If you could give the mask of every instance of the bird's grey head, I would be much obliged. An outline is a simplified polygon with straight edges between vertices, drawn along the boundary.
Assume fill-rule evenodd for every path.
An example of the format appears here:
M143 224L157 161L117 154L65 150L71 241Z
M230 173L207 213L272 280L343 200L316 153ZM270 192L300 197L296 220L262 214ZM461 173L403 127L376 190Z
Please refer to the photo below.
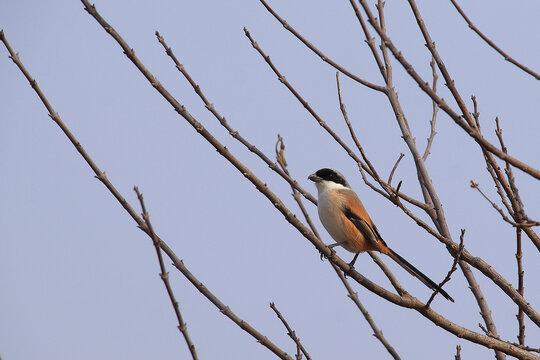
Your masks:
M350 188L350 187L344 176L336 170L328 168L323 168L312 174L307 178L314 182L319 189L319 184L323 185L323 183L340 185L345 187Z

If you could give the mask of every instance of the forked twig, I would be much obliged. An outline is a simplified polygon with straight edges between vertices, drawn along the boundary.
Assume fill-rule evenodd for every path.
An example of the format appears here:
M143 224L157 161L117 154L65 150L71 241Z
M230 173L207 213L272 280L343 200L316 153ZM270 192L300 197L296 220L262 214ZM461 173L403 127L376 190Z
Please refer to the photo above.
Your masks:
M295 343L297 347L297 351L296 358L298 360L302 360L302 354L304 354L307 360L311 360L311 358L304 346L302 344L300 340L296 335L295 331L290 327L286 320L282 315L275 305L275 303L271 301L270 307L276 314L279 319L283 324L287 330L289 336Z
M443 285L447 283L451 279L451 275L457 270L457 265L461 258L463 251L464 247L463 240L464 242L465 229L461 229L460 241L459 248L456 255L455 255L453 263L450 270L449 271L446 276L440 284L439 282L439 288L442 288ZM436 289L431 296L426 304L426 307L429 307L432 302L439 291L440 290Z

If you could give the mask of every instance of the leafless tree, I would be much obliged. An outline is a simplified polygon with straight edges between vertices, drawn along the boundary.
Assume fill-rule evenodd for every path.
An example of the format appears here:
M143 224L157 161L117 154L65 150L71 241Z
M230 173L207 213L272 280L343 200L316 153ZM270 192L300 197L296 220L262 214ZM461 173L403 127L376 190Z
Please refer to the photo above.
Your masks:
M275 193L228 149L188 110L188 106L179 102L140 60L128 43L88 0L81 0L86 11L115 40L132 63L156 90L185 121L245 177L283 216L284 220L294 227L328 262L343 283L348 294L373 330L374 334L392 358L399 359L398 353L384 336L354 290L353 285L359 285L386 301L411 310L453 335L494 351L496 359L505 359L507 355L522 359L539 359L539 343L527 345L525 321L533 327L540 327L540 315L524 292L525 284L522 243L529 240L540 252L540 240L534 228L540 224L526 213L526 199L521 199L514 173L519 171L536 180L540 180L540 171L521 160L506 147L500 121L482 126L496 132L497 142L492 142L483 134L477 99L464 94L455 84L450 73L437 49L415 0L408 1L412 13L402 16L412 16L418 25L419 33L431 55L429 64L411 64L386 32L385 3L380 0L374 7L362 0L350 0L351 10L356 16L360 30L379 72L379 82L369 81L347 69L315 46L308 36L299 32L265 0L260 0L263 7L293 36L316 56L320 57L336 75L337 102L355 147L350 147L310 104L286 77L248 30L244 30L247 39L278 79L303 106L316 123L321 126L357 165L364 182L374 191L394 205L447 250L448 274L441 282L441 287L461 272L468 285L460 290L463 294L469 290L476 301L483 322L478 329L471 329L436 311L431 305L437 293L424 302L409 294L377 255L369 254L389 279L395 291L389 290L371 281L351 266L323 243L304 203L317 204L317 199L288 172L296 164L288 164L285 158L285 140L279 136L274 155L266 154L235 130L212 103L166 42L165 37L156 31L157 39L178 70L200 98L204 106L235 139L289 184L302 215L302 220L294 214ZM465 229L450 229L438 192L438 185L433 181L426 163L436 140L437 119L442 113L454 122L477 147L485 160L486 169L496 188L498 199L491 199L477 182L471 180L471 185L500 215L500 220L515 229L517 276L508 280L478 254L469 253ZM231 320L281 359L293 359L286 352L234 312L196 278L153 228L141 194L136 187L142 215L117 190L67 127L12 48L2 30L0 37L14 62L22 72L46 108L50 117L61 129L104 185L154 243L159 262L161 277L174 308L178 324L193 359L197 359L196 342L191 339L169 281L162 254L170 258L176 268L212 303ZM385 97L408 151L407 158L412 159L422 197L418 198L404 191L400 182L396 185L392 183L404 154L400 155L394 164L373 164L355 131L359 128L349 119L340 82L344 77ZM432 109L432 116L427 125L430 130L426 145L421 147L417 144L406 114L395 89L393 66L402 67L423 92ZM486 297L478 281L478 276L500 288L500 294L515 304L517 315L517 342L500 337ZM473 30L500 55L523 71L524 76L540 77L535 71L513 59L478 29L456 2L452 0L452 4ZM308 349L272 302L271 307L285 327L296 348L295 359L311 359ZM452 103L442 98L438 93L439 79L444 82L453 99ZM423 77L417 67L430 65L430 79ZM383 167L391 169L388 178L381 175ZM461 347L457 346L456 358L460 358Z

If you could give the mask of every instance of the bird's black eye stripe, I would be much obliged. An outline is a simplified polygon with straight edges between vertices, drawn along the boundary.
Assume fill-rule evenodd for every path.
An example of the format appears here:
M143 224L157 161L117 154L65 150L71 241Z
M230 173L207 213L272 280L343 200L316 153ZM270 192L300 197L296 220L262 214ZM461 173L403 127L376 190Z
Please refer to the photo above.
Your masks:
M347 186L347 183L345 179L338 173L334 170L328 168L319 169L316 173L317 176L325 180L334 182L335 183Z

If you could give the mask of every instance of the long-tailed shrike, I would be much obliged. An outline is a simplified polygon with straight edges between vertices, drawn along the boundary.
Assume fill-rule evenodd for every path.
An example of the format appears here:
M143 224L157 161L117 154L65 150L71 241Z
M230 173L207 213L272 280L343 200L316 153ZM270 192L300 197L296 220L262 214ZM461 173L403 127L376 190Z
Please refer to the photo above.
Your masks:
M347 250L356 254L350 264L352 267L360 252L369 251L378 251L389 256L402 267L430 288L438 291L447 299L454 302L451 296L434 282L389 247L382 238L357 195L350 187L347 181L338 171L324 167L307 178L315 183L318 191L318 214L323 225L331 236L337 242L328 247L341 246Z

